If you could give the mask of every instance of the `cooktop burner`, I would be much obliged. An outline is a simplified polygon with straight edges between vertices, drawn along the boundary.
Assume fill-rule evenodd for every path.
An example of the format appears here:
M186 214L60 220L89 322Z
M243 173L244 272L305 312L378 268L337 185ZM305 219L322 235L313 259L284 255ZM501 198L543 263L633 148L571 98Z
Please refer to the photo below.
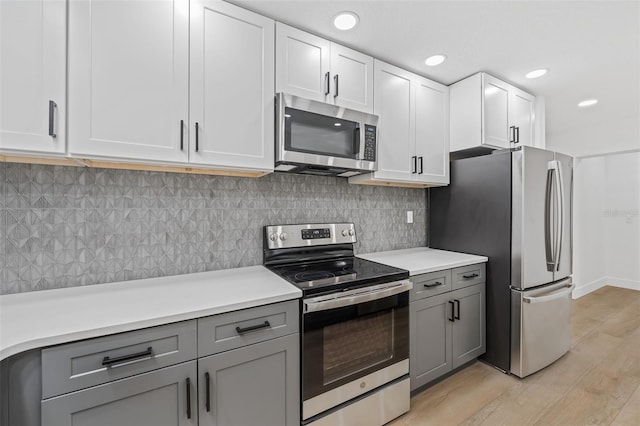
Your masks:
M369 285L380 282L387 282L407 278L409 272L399 269L355 257L351 257L334 260L300 263L294 263L267 267L271 270L303 290L305 294L321 292L332 290L338 290L344 287L356 287L360 285Z

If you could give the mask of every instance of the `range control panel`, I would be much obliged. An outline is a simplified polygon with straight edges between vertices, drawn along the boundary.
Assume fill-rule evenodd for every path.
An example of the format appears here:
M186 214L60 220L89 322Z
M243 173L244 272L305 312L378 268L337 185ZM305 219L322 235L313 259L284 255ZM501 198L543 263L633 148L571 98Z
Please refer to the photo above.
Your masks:
M353 223L342 223L338 224L315 224L293 225L265 226L264 231L265 244L269 249L284 248L351 243L356 243L355 227Z
M301 235L303 240L315 239L324 238L331 238L331 232L330 228L318 228L316 229L301 229Z

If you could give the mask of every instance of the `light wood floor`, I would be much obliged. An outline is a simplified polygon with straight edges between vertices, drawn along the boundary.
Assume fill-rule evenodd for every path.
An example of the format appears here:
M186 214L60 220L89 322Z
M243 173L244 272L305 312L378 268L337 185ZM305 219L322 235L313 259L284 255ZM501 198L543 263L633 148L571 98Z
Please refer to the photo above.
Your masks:
M393 426L426 425L592 425L640 426L640 292L612 287L605 287L574 301L572 318L573 342L570 352L550 366L524 379L506 375L481 362L476 363L430 388L411 399L411 411L389 424Z

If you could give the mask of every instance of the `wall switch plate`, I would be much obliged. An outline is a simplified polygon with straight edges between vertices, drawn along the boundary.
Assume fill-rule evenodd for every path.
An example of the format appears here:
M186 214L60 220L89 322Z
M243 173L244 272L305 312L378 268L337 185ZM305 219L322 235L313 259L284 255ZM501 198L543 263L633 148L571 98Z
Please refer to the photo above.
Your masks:
M413 222L413 211L409 210L408 212L407 210L407 222L408 224L412 224Z

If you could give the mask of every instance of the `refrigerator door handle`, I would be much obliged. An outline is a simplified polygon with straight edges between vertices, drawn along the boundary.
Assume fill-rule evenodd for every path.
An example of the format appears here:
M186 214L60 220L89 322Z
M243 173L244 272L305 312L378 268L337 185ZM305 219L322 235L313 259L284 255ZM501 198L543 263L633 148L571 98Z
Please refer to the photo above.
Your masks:
M559 271L560 263L560 258L562 250L563 229L564 219L564 202L565 198L561 163L556 160L555 162L556 184L556 196L557 202L558 224L556 228L556 240L555 247L554 272Z
M547 271L553 271L555 266L554 257L552 250L552 216L551 218L552 210L552 199L551 201L553 177L555 170L552 164L554 162L548 162L547 171L545 197L545 213L544 217L545 237L545 247Z
M543 296L539 296L535 297L531 296L523 297L523 302L533 304L548 302L554 300L561 299L565 297L572 292L575 287L575 284L571 283L566 285L560 289Z

